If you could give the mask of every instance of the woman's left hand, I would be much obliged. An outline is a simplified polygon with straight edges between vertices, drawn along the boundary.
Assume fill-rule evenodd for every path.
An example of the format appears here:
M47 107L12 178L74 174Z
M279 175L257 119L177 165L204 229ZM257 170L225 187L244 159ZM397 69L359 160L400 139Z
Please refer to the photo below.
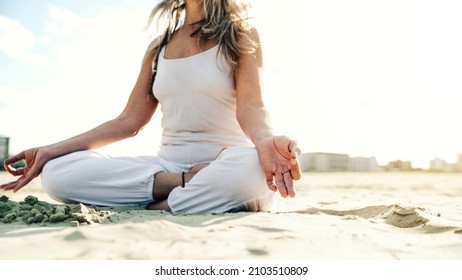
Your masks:
M273 191L278 191L282 197L295 197L295 192L293 180L299 180L301 177L301 173L299 163L297 158L301 153L300 149L297 147L297 143L285 136L269 136L260 141L256 146L263 169L265 173L267 185Z

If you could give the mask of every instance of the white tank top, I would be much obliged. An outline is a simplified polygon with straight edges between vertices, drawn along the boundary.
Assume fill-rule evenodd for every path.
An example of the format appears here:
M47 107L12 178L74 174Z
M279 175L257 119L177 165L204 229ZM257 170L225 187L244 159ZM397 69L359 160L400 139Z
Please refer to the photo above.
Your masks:
M165 48L162 49L158 60L157 73L153 87L154 95L161 105L162 117L161 125L163 130L159 156L171 161L188 164L211 161L215 159L223 148L237 146L253 146L242 130L236 118L236 95L234 78L230 67L221 54L217 56L218 45L210 49L190 57L175 59L164 59Z

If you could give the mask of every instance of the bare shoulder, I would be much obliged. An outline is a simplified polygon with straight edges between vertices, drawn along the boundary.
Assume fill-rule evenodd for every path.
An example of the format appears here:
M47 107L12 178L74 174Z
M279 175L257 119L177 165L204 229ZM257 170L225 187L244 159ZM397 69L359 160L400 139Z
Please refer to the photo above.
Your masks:
M249 24L247 24L242 34L245 35L240 37L239 43L245 48L252 47L250 48L260 47L260 40L259 33L256 27L253 26Z
M243 32L239 39L239 43L241 50L240 56L239 57L238 68L242 69L243 67L246 68L252 66L250 69L254 68L254 66L259 67L263 67L263 56L261 44L259 34L257 28L249 25Z

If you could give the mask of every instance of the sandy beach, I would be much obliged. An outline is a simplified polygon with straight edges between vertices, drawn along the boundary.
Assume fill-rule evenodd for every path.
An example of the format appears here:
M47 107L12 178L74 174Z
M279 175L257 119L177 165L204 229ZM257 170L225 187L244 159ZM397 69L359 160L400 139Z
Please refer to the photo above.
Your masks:
M292 199L280 199L278 204L272 212L186 215L173 215L167 212L128 208L96 208L81 215L95 214L100 217L99 221L80 222L78 228L72 217L60 222L51 222L46 219L35 223L19 217L5 224L6 209L0 219L0 259L7 260L56 259L79 260L119 259L124 260L179 260L183 259L208 260L269 260L273 259L310 260L409 260L458 260L462 258L462 174L424 173L306 173L297 184L297 197ZM41 189L40 180L36 179L28 186L17 193L5 192L0 193L8 197L9 205L20 207L28 203L23 202L29 196L35 197L45 205L49 204L62 210L65 205L60 205L46 196ZM0 171L0 183L10 181L12 177Z

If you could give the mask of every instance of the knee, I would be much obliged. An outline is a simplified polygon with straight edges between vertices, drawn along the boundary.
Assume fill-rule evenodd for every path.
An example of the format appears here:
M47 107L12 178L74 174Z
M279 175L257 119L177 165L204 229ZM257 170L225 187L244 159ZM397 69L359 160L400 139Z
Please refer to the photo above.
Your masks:
M68 174L69 166L64 163L65 158L57 158L50 161L44 166L42 170L41 177L42 187L45 192L52 198L62 202L66 202L66 189L74 187L70 185L72 183L71 174Z
M271 192L266 185L265 175L259 160L258 155L255 148L237 148L235 149L230 149L229 153L223 155L223 160L229 161L233 163L231 168L227 169L228 174L224 175L222 179L225 179L229 182L223 182L220 184L228 184L227 188L231 195L243 201L257 199L262 196L265 196Z
M277 194L269 189L266 183L266 177L260 162L256 148L248 148L241 153L240 158L241 163L237 169L236 177L240 176L243 180L242 184L234 185L236 197L242 202L242 210L247 211L269 211L273 206L277 198Z
M222 154L222 156L219 160L223 160L226 171L222 179L226 179L228 183L233 185L232 189L239 189L240 187L251 186L257 187L265 183L265 176L259 160L257 152L254 148L231 148Z
M50 197L54 198L58 197L56 195L58 188L58 186L62 184L59 181L60 176L57 175L58 171L57 173L56 167L58 166L56 163L57 159L54 159L46 163L42 170L41 177L42 187L44 190Z

